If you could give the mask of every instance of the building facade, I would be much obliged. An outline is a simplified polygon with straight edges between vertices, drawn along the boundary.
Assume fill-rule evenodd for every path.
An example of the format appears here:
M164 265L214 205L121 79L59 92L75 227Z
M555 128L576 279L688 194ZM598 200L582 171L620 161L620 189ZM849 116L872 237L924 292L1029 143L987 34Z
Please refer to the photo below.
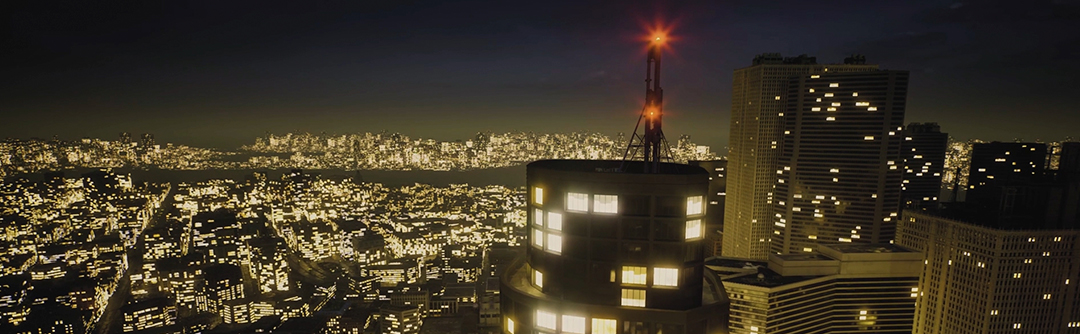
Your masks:
M722 253L724 209L726 196L727 166L728 160L710 160L698 161L694 161L689 161L688 164L701 167L709 173L709 189L706 199L707 202L706 217L707 224L706 229L706 240L705 247L706 257L718 256Z
M1047 144L1037 143L1019 143L993 142L989 143L977 143L973 145L968 181L967 202L994 202L999 200L993 189L998 185L1010 183L1027 183L1034 179L1046 169L1048 149Z
M661 163L661 173L642 173L618 161L547 160L528 164L528 243L524 258L508 268L502 279L500 295L504 334L546 333L611 334L651 333L723 333L726 316L722 288L715 280L706 281L703 269L703 251L708 173L699 167Z
M945 159L948 142L948 134L940 132L940 126L936 123L910 123L903 130L904 139L901 152L904 163L904 173L902 189L902 205L912 207L932 207L937 205L941 191Z
M778 164L771 171L776 180L773 199L774 215L770 220L772 228L771 251L778 254L814 251L818 244L839 243L888 243L893 239L895 221L899 213L903 163L900 154L908 75L907 71L865 71L860 72L805 75L794 78L788 85L786 110L778 113L783 120L782 140Z
M905 210L903 219L897 225L897 244L925 252L924 267L919 282L919 294L913 333L927 334L932 333L1080 333L1080 290L1076 289L1080 281L1080 230L1004 230L976 225L912 210Z
M817 64L815 57L804 56L784 58L777 54L764 54L755 57L752 66L735 70L733 78L733 86L728 159L727 192L724 216L724 235L723 256L762 259L767 259L770 251L769 241L773 214L772 202L773 186L776 180L775 169L779 155L779 144L782 139L782 119L779 115L785 111L787 102L783 97L787 94L787 86L791 77L823 73L833 73L876 70L878 66L865 64L865 57L849 57L844 64Z
M889 244L871 245L843 244L819 247L820 253L771 255L769 262L730 258L711 258L706 263L707 268L722 277L724 286L731 302L729 332L735 334L831 333L911 333L922 255L910 249Z

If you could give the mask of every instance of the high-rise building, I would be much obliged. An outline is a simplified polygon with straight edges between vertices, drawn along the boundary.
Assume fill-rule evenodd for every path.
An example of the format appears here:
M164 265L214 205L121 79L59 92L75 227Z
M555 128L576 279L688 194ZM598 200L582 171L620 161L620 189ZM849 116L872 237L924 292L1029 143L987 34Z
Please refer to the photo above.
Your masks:
M1080 230L1001 229L995 223L963 217L967 222L921 211L905 210L903 219L897 224L897 244L925 252L924 266L919 283L919 294L913 333L927 334L934 333L1074 333L1080 330L1080 248Z
M1027 183L1038 177L1046 168L1048 149L1046 144L1039 143L1003 142L993 142L989 143L977 143L973 145L968 181L968 186L966 200L970 202L979 202L988 203L1000 200L996 191L998 185L1009 183Z
M778 113L784 122L778 164L770 171L777 179L772 200L775 211L769 222L772 227L771 251L778 254L813 251L817 244L854 242L875 244L888 243L893 239L895 222L899 213L903 163L900 153L908 77L908 71L880 71L804 75L792 79L784 96L788 103L786 109Z
M944 172L945 155L948 143L948 134L940 132L940 126L936 123L910 123L903 130L904 139L901 152L904 163L904 173L902 189L902 202L903 206L920 207L929 207L936 206L941 190L941 182Z
M128 304L122 307L121 311L123 315L123 332L130 332L139 331L147 329L174 325L176 321L176 307L170 298L160 297Z
M727 160L706 160L702 161L697 160L693 161L689 161L688 164L701 167L709 173L709 191L706 197L707 204L706 217L707 224L706 229L706 257L721 255L723 238L722 238L725 198L726 198Z
M706 280L703 265L703 246L709 173L701 168L687 165L660 163L652 172L644 173L644 164L625 164L621 161L548 160L533 162L527 166L528 212L528 238L524 260L515 262L503 275L500 295L504 334L543 333L613 334L618 333L722 333L726 322L726 296L716 280Z
M820 253L771 255L769 261L749 261L742 259L717 257L707 260L706 267L721 277L731 304L730 312L729 333L736 334L831 333L911 333L919 275L922 265L922 254L906 248L890 244L869 245L853 244L835 244L819 247Z
M752 66L735 70L733 79L732 112L728 159L727 192L725 208L723 255L733 257L766 259L770 249L769 242L774 212L771 204L774 184L776 180L775 168L779 154L779 145L782 138L782 117L787 101L781 97L787 94L787 86L792 76L876 70L879 66L865 64L865 57L854 56L845 60L844 64L817 64L815 57L802 56L785 58L777 54L763 54L754 58Z

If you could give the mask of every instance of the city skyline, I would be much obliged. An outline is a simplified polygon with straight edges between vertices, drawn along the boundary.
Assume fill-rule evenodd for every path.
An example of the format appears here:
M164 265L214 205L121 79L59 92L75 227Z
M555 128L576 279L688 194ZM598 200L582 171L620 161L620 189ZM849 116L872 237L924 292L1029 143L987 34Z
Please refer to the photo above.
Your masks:
M356 334L582 334L1073 333L1080 319L1080 143L1072 139L1080 114L1073 112L1080 51L1080 2L1063 0L1018 3L914 2L630 3L375 2L345 3L232 2L200 3L85 3L65 1L16 4L0 39L0 77L0 157L0 332L18 334L188 334L193 333Z
M821 63L837 63L850 54L862 54L883 68L911 70L913 81L908 122L937 122L956 138L1055 140L1071 135L1068 125L1080 122L1068 102L1075 89L1065 83L1080 70L1072 61L1078 32L1066 28L1080 17L1075 3L1045 1L1021 4L956 2L817 6L783 2L768 9L750 5L698 3L665 6L637 3L614 5L547 3L523 10L513 5L489 3L346 6L342 8L277 4L154 5L28 4L15 6L10 33L2 40L6 65L0 106L10 118L0 132L16 138L51 138L110 137L119 132L151 132L175 142L212 147L234 147L265 132L347 133L388 131L420 134L442 140L461 138L482 131L525 131L548 132L589 129L606 133L626 131L640 103L638 56L644 53L637 38L658 21L670 22L674 36L669 65L668 131L689 134L719 151L726 146L731 69L747 66L752 56L764 52L817 56ZM1012 113L1021 110L1030 117L1015 123ZM577 128L565 129L569 118Z

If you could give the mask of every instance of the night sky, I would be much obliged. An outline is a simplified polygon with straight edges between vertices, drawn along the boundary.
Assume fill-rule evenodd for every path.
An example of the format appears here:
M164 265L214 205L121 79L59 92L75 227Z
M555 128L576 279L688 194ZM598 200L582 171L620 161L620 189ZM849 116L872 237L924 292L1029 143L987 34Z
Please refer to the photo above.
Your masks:
M5 14L0 54L0 137L77 139L86 136L115 139L119 132L154 133L159 141L232 149L268 132L346 133L388 131L444 140L466 138L480 131L597 131L609 134L632 131L644 96L644 41L648 27L661 20L673 29L674 40L664 57L665 132L672 140L683 134L726 153L732 70L749 65L755 54L770 52L817 55L819 63L834 63L855 52L884 68L912 71L906 122L936 121L956 138L1055 140L1080 135L1080 5L1075 1L954 2L950 1L711 1L698 3L545 1L435 2L395 1L290 2L244 1L18 1L1 5Z

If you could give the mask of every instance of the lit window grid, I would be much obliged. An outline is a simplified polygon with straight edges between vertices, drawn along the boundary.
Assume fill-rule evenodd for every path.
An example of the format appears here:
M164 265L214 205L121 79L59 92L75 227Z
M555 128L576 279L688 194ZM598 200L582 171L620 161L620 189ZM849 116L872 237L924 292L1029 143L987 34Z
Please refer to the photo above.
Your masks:
M646 290L638 289L621 289L621 306L642 307L646 307Z
M621 282L624 284L630 284L645 285L647 282L647 268L640 266L622 266L622 275Z
M675 268L665 268L657 267L653 269L653 286L660 286L677 287L679 278L679 269Z
M597 194L593 196L593 211L597 213L618 213L618 195L607 195Z
M700 239L703 234L703 230L702 221L699 219L694 219L686 222L685 227L685 240L691 240Z
M703 196L691 196L687 198L686 207L686 213L688 216L699 215L704 214L705 209Z
M585 332L586 321L585 317L569 315L562 315L562 333L580 334L584 334Z
M570 192L567 193L566 208L568 211L583 212L588 212L589 198L589 194L580 193L576 193Z

